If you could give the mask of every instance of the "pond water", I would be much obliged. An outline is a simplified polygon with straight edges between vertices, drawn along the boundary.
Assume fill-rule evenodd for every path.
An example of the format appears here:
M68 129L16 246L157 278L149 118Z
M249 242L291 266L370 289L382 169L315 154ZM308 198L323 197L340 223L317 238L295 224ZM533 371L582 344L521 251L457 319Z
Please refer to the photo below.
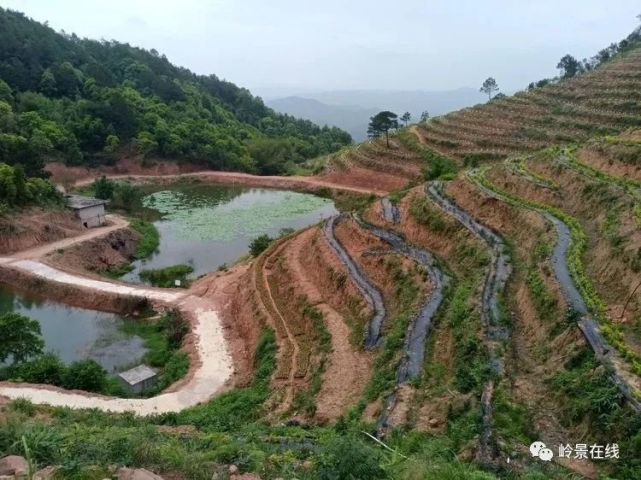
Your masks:
M192 184L178 186L148 194L143 200L144 206L158 211L162 218L154 223L160 234L160 244L156 253L150 257L133 263L134 270L121 278L127 282L140 282L139 275L140 270L162 268L178 264L188 264L194 268L192 278L213 271L223 264L231 264L249 251L248 246L253 239L263 234L275 237L284 229L299 229L316 223L337 213L332 201L314 195L282 190L213 185Z
M146 352L142 338L125 334L121 329L125 319L118 315L73 307L46 300L39 299L13 291L7 286L0 284L0 313L15 312L29 317L39 322L45 344L45 351L57 354L62 361L66 363L88 358L94 359L109 372L119 371L141 360Z

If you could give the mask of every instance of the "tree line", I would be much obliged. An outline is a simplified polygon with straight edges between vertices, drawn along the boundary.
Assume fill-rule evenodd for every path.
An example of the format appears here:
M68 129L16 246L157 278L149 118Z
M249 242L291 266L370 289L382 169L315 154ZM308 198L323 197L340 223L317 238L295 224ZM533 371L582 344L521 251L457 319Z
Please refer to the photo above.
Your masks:
M613 43L601 50L591 58L586 58L579 60L570 54L564 55L559 61L556 67L560 72L559 77L543 79L529 84L528 89L540 87L556 82L561 79L568 79L593 70L604 63L606 63L619 54L626 52L641 45L641 25L624 39L617 43ZM641 14L636 17L641 21Z
M62 195L51 182L45 179L37 177L28 177L20 164L13 166L4 163L0 163L0 214L12 209L34 205L61 205L63 201Z
M319 127L311 122L275 112L248 91L213 75L202 76L171 64L164 55L112 41L95 41L57 32L16 12L0 8L0 161L9 164L22 164L29 175L42 175L45 162L58 159L72 165L92 165L110 163L125 155L135 155L145 159L156 158L192 161L214 169L239 170L257 173L285 173L304 160L332 152L351 142L349 134L337 128Z

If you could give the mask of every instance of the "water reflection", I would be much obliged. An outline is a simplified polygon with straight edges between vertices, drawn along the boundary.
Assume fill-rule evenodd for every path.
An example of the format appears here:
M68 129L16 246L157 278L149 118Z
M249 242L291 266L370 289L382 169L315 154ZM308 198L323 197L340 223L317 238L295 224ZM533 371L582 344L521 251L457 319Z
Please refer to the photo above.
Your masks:
M127 335L120 329L126 319L117 315L69 306L12 291L8 286L0 284L0 313L16 312L34 319L39 322L45 343L45 351L57 354L63 362L67 363L86 358L92 358L110 372L119 370L139 361L146 352L141 337Z

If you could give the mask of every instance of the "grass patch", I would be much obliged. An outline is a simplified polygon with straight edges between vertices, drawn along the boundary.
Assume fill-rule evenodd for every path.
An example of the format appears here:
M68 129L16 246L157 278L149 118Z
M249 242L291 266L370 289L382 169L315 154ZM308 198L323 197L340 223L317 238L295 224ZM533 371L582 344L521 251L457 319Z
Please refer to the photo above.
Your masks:
M190 282L187 278L189 274L193 273L194 269L192 266L184 264L179 264L176 265L158 269L141 270L139 274L140 279L148 282L155 287L170 288L176 286L176 279L181 283L177 286L188 289Z
M189 332L189 325L178 310L174 309L168 312L158 319L153 321L131 321L124 324L123 329L126 333L143 337L145 347L148 351L143 358L143 362L159 370L158 380L155 386L144 393L145 396L154 396L185 375L189 368L189 359L185 352L179 351L184 337Z
M345 213L349 213L353 212L358 213L363 213L378 197L374 194L366 194L342 190L335 190L325 187L323 187L314 192L315 195L333 200L336 209L340 212Z
M529 291L539 317L544 320L550 322L557 316L558 300L555 296L553 296L543 281L539 270L535 264L532 264L528 269L526 278Z
M142 259L146 258L157 251L160 241L160 235L153 223L139 219L133 219L129 221L131 227L142 235L136 251L134 255L135 259Z
M108 268L104 270L100 271L100 274L113 279L118 279L134 270L136 268L130 263L125 263L118 266Z
M481 387L490 377L489 356L487 350L479 340L477 334L481 327L479 315L475 307L471 305L470 300L474 290L474 283L470 280L463 280L457 285L448 304L444 319L445 324L451 329L455 344L454 371L454 385L460 392L465 393L473 391L480 391Z
M632 369L637 375L641 375L641 357L626 344L621 326L611 321L605 313L605 305L585 271L585 267L583 263L583 255L587 247L587 241L586 236L578 220L555 207L521 198L498 188L485 177L486 169L480 169L469 176L481 185L495 193L509 203L528 208L547 212L564 222L570 230L571 242L567 257L568 267L574 281L586 304L601 326L602 334L610 345L617 350L626 361L630 364Z
M440 211L433 207L430 201L424 195L414 195L410 202L409 213L416 221L418 223L427 227L431 231L437 233L441 233L449 229L450 224L444 215Z

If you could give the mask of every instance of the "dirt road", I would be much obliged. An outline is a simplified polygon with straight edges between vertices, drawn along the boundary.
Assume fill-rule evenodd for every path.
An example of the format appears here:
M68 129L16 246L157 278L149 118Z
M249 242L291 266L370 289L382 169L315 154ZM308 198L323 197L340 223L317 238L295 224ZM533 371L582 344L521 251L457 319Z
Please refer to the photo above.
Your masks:
M76 244L89 240L105 236L114 231L129 227L129 222L120 216L112 215L105 216L109 224L103 227L88 229L85 233L72 237L67 238L19 252L15 253L8 257L0 257L0 263L5 263L9 261L41 258L48 254L60 249L64 249Z
M181 178L196 178L214 183L227 184L235 184L254 187L287 188L309 190L315 190L326 188L365 194L374 194L378 196L385 196L390 192L380 189L344 185L321 179L317 177L295 176L262 176L233 172L209 171L203 171L179 174L159 175L118 174L106 175L107 178L114 180L146 181L155 180L169 180ZM75 186L79 187L91 184L95 178L90 177L75 181Z

